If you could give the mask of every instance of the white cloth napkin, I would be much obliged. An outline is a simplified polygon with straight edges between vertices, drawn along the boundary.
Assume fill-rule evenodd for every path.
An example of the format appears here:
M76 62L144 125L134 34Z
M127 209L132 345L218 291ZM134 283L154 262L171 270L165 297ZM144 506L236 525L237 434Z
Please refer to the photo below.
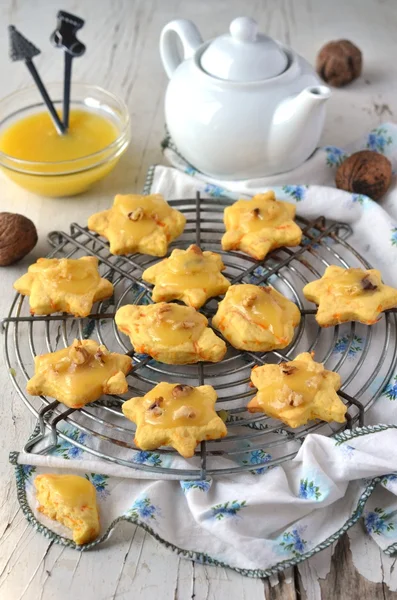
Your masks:
M139 471L101 462L63 439L49 457L13 452L10 460L15 464L19 499L24 513L37 529L58 542L74 546L65 529L37 513L33 483L35 473L66 471L86 476L96 486L100 505L102 534L98 540L82 549L88 549L106 539L118 522L124 519L138 523L175 551L189 558L209 564L229 566L246 575L263 577L299 562L328 546L363 515L367 531L385 552L392 553L397 547L397 475L393 475L397 462L397 415L395 407L397 396L397 374L393 374L381 396L366 415L367 426L342 433L333 438L312 434L306 438L295 459L274 468L254 468L266 459L266 449L247 451L244 459L253 467L251 472L203 481L173 481L142 478ZM226 196L235 198L272 188L279 197L296 203L299 216L310 218L321 216L349 223L353 232L349 240L371 264L382 271L385 282L397 286L395 266L397 259L397 193L394 185L380 205L361 195L346 193L323 185L333 185L335 166L352 150L368 147L386 154L396 167L397 151L397 126L385 124L348 149L321 148L305 164L293 173L275 178L241 183L210 181L182 160L169 143L165 142L165 154L175 168L160 166L151 168L145 191L162 193L166 198L193 197L197 189L207 196ZM126 450L123 457L136 463L160 466L164 456L155 452L139 452L133 459ZM82 444L84 434L65 424L64 433ZM362 346L360 341L349 350L350 367L359 358ZM335 352L339 352L344 343L342 337L335 346ZM219 458L219 464L228 464L228 459Z

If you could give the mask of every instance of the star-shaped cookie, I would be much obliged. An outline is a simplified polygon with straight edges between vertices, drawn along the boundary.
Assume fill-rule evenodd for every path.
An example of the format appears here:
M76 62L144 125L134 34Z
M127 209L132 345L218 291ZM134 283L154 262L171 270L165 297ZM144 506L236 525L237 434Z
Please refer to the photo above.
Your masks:
M203 251L196 245L191 245L187 250L175 249L170 256L145 270L142 276L143 280L155 285L152 294L153 302L180 300L189 306L198 309L211 297L224 294L231 284L220 272L225 268L220 255L210 251Z
M317 323L322 327L331 326L350 321L358 321L367 325L372 325L378 321L381 313L386 310L397 306L397 290L382 283L380 271L373 269L365 270L358 268L346 269L333 265L326 268L324 275L321 279L311 282L303 288L303 294L309 300L319 305L316 316Z
M93 541L99 534L100 528L95 486L89 480L81 476L66 474L40 474L35 477L34 483L36 490L36 498L39 504L38 511L55 520L72 530L74 543L81 545Z
M66 312L77 317L85 317L90 313L95 302L111 297L113 293L113 285L107 279L101 278L98 269L98 259L94 257L83 257L78 259L56 258L51 259L41 258L35 263L29 267L28 272L17 280L14 284L14 288L23 295L29 296L30 312L35 315L46 315L56 312Z
M301 318L299 309L295 304L271 287L262 287L249 284L242 284L229 287L225 297L219 304L217 312L212 320L212 325L221 332L226 339L237 349L261 352L284 348L292 341L295 327L299 324Z
M160 383L143 397L132 398L123 404L122 409L125 416L137 425L134 442L141 450L152 450L164 445L172 446L185 458L192 457L198 443L204 440L211 440L225 437L228 432L223 421L215 412L214 407L218 396L212 386L208 385L197 387L192 387L188 385L165 383Z
M133 253L138 253L156 256L164 256L167 252L169 243L179 236L184 230L186 219L182 213L170 207L160 194L145 195L116 195L112 208L92 215L88 221L88 228L108 239L110 244L110 252L115 255L123 255Z
M58 351L35 357L35 374L27 383L27 392L32 395L46 395L52 397L69 407L76 409L96 400L103 394L123 394L129 389L125 376L132 368L131 359L127 356L110 352L102 345L93 340L79 340L75 339L72 345Z
M285 202L277 201L273 191L256 195L250 200L239 200L224 210L224 220L226 231L222 238L222 248L227 251L234 250L240 250L261 261L272 250L284 246L292 247L300 244L302 235L301 229L294 221L296 210L295 205Z
M293 428L306 424L309 420L318 419L328 422L335 421L341 423L345 422L346 407L336 393L341 384L340 376L336 373L324 369L323 365L314 361L310 353L301 353L294 360L276 365L269 364L253 369L251 375L252 384L258 389L256 396L249 402L248 407L249 412L262 412L272 417L280 420L287 425Z
M194 308L171 303L159 303L150 305L127 305L122 307L117 311L115 319L118 329L130 337L131 342L136 352L148 354L160 362L171 364L191 364L201 361L220 362L226 353L226 344L207 326L208 322L205 316L199 313Z

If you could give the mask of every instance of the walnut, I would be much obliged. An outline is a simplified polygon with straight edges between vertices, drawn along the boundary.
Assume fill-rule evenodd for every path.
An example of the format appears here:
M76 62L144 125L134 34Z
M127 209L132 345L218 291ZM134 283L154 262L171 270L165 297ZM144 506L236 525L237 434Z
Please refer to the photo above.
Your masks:
M281 370L283 374L288 375L290 375L297 371L297 367L292 365L286 364L282 364L281 366Z
M361 285L364 291L372 291L377 290L378 286L374 283L371 281L370 276L368 273L361 281Z
M244 308L251 308L254 304L257 298L257 294L253 293L242 299L242 304Z
M20 260L34 248L38 239L36 228L32 221L22 215L8 212L0 212L0 266L5 266L10 265Z
M201 249L195 244L194 244L189 247L189 251L201 256L203 255L203 253Z
M82 346L81 341L75 339L69 352L69 357L75 365L82 365L86 363L92 357L87 350Z
M144 211L141 207L137 207L137 208L129 213L128 214L128 218L133 221L137 221L141 220L144 216Z
M197 415L192 407L183 405L178 409L174 412L173 417L174 421L175 419L184 418L193 418Z
M377 200L385 194L391 184L392 172L392 166L389 160L383 155L371 150L364 150L354 153L349 157L338 167L335 178L336 186L340 189L360 194L364 194L375 200Z
M193 387L189 385L185 384L176 384L172 391L172 396L175 398L181 398L191 394L193 390Z
M360 76L362 68L362 52L353 43L347 40L340 40L336 41L331 41L322 47L317 57L316 65L316 69L321 78L327 83L335 87L341 87L351 82Z
M154 401L148 408L147 410L150 411L151 414L155 416L161 416L163 413L163 409L160 407L163 405L164 399L161 395L154 400Z
M192 321L183 321L181 322L177 322L173 324L172 329L176 330L183 329L191 329L195 327L196 326L196 322ZM174 322L172 321L170 320L170 322Z

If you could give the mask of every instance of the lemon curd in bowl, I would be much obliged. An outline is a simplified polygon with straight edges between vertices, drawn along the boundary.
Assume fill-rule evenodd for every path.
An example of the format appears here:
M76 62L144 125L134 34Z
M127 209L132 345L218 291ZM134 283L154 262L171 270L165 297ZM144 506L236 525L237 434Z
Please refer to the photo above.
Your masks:
M81 193L108 174L115 166L121 155L127 148L130 138L128 111L124 103L112 94L98 87L82 84L73 84L69 128L65 135L58 134L46 109L42 102L38 101L38 93L34 87L19 91L0 101L0 166L9 178L29 191L42 195L54 197L69 196ZM57 110L61 116L62 96L62 84L49 84L48 89Z

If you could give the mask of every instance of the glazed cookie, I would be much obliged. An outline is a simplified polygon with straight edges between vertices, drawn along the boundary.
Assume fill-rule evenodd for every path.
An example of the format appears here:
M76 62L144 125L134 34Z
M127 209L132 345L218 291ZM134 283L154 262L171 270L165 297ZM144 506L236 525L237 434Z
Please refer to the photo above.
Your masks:
M143 397L132 398L123 404L122 409L125 416L137 425L134 442L141 450L152 450L164 445L172 446L185 458L192 457L198 443L204 440L218 439L226 436L227 430L223 421L216 413L214 407L218 396L212 386L206 385L194 388L188 385L165 383L160 383Z
M94 485L84 477L65 474L40 474L35 477L34 483L36 490L36 497L39 504L38 510L51 519L56 520L73 531L73 541L79 545L93 541L99 534L100 528L98 510L96 498L96 491Z
M220 362L226 353L226 345L208 326L207 318L191 307L174 304L159 303L150 305L127 305L122 307L117 311L115 319L118 329L130 337L131 342L136 352L148 354L160 362L171 364L189 364L201 361Z
M72 345L61 350L35 357L35 374L27 383L27 392L32 395L39 395L43 394L54 398L69 407L76 409L96 400L103 394L123 394L129 389L125 376L132 368L131 360L128 356L110 352L102 345L93 340L79 340L75 339Z
M179 236L184 230L186 219L182 213L170 207L160 194L146 195L117 195L111 209L92 215L88 221L88 228L108 239L110 244L110 252L115 255L122 255L136 252L156 256L164 256L167 252L169 243Z
M220 272L225 268L221 256L213 252L207 251L202 252L198 245L192 245L186 250L174 249L169 258L161 261L145 270L142 276L143 280L155 285L152 295L153 302L180 300L189 306L199 309L210 297L224 294L231 284Z
M46 315L56 312L66 312L77 317L85 317L90 313L95 302L111 297L113 293L113 286L107 279L101 278L98 269L98 258L89 256L76 259L57 259L39 258L37 262L30 266L27 273L21 277L14 283L14 287L20 294L29 296L30 312L35 315Z
M248 407L249 412L262 412L281 421L290 427L295 428L305 424L310 420L319 419L328 422L335 421L341 423L345 422L346 407L336 393L341 384L340 376L336 373L324 369L323 365L314 361L310 353L301 353L292 361L279 364L269 364L253 369L251 375L252 384L258 389L256 396L249 402Z
M321 279L311 282L303 288L303 294L309 300L319 305L316 316L317 323L322 327L331 326L350 321L358 321L367 325L372 325L378 321L381 313L386 310L397 306L397 290L382 283L380 271L374 269L366 270L355 268L346 269L333 265L326 268L324 275Z
M226 231L222 238L222 248L227 251L234 250L240 250L261 261L272 250L284 246L292 247L300 244L302 235L301 229L294 221L296 210L295 205L285 202L277 201L273 191L254 196L251 200L239 200L224 210L224 220Z
M217 312L212 320L212 325L221 332L226 339L237 349L252 351L269 351L286 347L292 341L295 327L300 323L300 311L296 305L270 286L262 287L249 284L242 284L229 287L224 299L219 303Z

